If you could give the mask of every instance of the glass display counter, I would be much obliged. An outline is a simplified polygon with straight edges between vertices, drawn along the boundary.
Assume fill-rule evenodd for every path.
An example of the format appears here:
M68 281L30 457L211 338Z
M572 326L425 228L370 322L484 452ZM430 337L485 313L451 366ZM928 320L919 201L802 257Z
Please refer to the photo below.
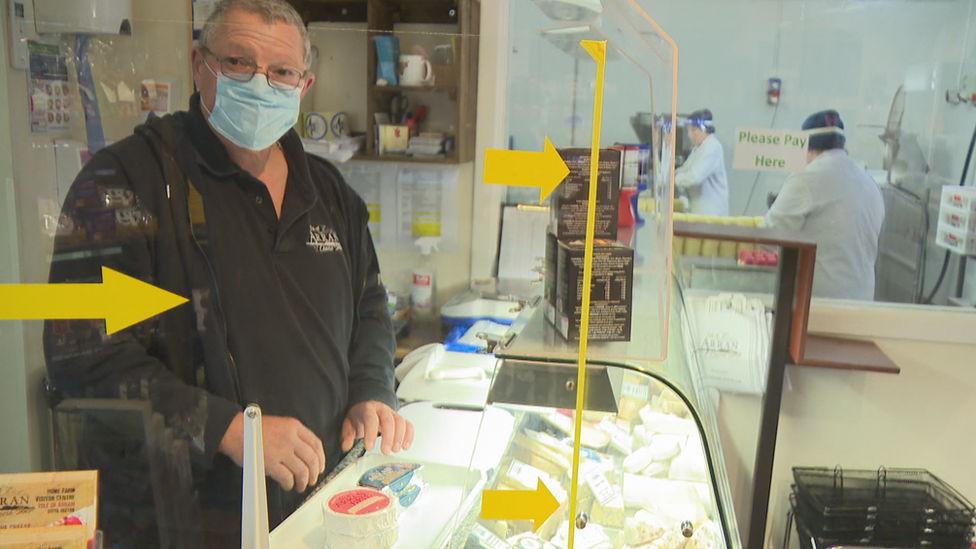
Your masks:
M329 547L322 509L338 494L356 488L369 469L386 464L418 464L425 488L415 503L400 510L397 547L567 548L569 526L575 527L575 547L600 548L643 547L692 547L740 548L740 543L713 405L703 388L689 341L689 324L680 298L672 301L667 357L664 361L595 359L588 362L578 475L573 475L576 362L570 358L536 352L542 342L559 337L538 308L525 308L521 332L508 347L498 352L491 388L484 406L453 406L440 409L434 403L413 403L401 412L417 426L416 446L398 455L367 454L342 471L272 533L272 547ZM555 512L533 525L534 514L485 519L487 491L506 490L521 494L535 493L540 481L555 500ZM569 500L573 480L579 484L576 516L570 516Z

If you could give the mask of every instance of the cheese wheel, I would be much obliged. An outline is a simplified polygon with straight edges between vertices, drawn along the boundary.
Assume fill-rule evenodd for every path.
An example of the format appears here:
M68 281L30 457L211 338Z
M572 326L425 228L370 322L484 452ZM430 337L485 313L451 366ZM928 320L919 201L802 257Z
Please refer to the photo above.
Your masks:
M607 447L611 440L611 435L607 432L583 425L581 431L581 445L595 450L599 450Z
M394 528L397 524L397 507L386 494L375 490L367 489L355 489L337 493L324 506L324 515L323 524L328 534L335 533L359 538L379 534Z
M360 486L381 490L388 488L396 495L406 489L415 475L422 467L421 465L412 463L392 463L372 468L361 476L358 482Z
M398 542L398 538L399 527L395 526L392 528L378 533L363 537L357 537L335 532L328 532L326 536L325 549L388 549Z

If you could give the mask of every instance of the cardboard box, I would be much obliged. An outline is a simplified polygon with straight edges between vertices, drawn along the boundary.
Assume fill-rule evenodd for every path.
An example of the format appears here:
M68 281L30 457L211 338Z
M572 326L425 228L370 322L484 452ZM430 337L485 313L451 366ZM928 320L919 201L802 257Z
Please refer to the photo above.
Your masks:
M630 341L634 268L634 250L615 241L597 240L594 245L594 250L589 321L589 341ZM583 241L559 242L558 248L556 286L555 327L567 340L579 340L582 313L583 275L585 252Z
M405 125L381 124L379 127L379 154L404 154L408 147L410 134L409 127Z
M0 530L0 549L87 549L87 534L84 526L76 525L72 526L58 526L43 528L26 528L7 530Z
M571 172L552 194L550 200L551 230L560 241L570 241L585 238L590 174L590 149L559 149L559 153ZM600 153L595 231L594 236L601 239L616 240L618 225L618 206L621 170L621 151L612 149L603 149Z
M68 471L59 472L12 474L0 474L0 536L11 530L64 525L85 525L87 539L93 539L96 528L98 471Z
M557 281L558 243L556 236L551 232L547 230L544 270L544 286L543 290L544 306L544 316L551 323L555 324L555 312Z

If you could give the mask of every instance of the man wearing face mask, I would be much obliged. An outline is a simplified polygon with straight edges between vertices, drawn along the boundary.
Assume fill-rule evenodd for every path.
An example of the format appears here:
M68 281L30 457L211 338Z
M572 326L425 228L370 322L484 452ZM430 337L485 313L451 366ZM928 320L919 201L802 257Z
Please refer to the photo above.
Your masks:
M191 98L189 110L149 121L129 137L95 154L78 176L65 202L64 215L76 220L99 253L64 256L78 238L58 238L50 282L98 282L104 265L184 297L192 302L108 337L101 321L46 324L45 343L51 385L66 396L147 398L176 434L188 441L204 513L213 509L239 517L227 527L230 547L240 532L241 468L243 461L243 408L252 402L261 405L270 520L272 528L298 507L307 488L335 466L357 437L389 454L410 447L414 428L396 413L393 361L395 345L365 205L330 163L306 154L292 127L298 118L300 100L313 84L309 41L301 17L283 0L224 0L217 4L192 52L193 79L199 91ZM137 210L138 228L101 230L94 221L112 208ZM98 197L120 194L132 198L127 204L112 204ZM107 461L101 477L112 479L111 461ZM225 544L208 540L208 548Z

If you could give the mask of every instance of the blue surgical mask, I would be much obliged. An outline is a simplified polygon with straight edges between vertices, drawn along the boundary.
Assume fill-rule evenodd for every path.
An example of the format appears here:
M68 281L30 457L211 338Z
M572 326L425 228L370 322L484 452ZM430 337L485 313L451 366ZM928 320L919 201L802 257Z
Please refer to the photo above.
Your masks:
M212 70L216 74L217 81L215 103L211 113L202 100L200 105L210 113L209 123L219 133L238 146L252 150L263 150L274 144L297 122L300 109L301 89L280 90L269 86L264 75L256 74L247 82L238 82Z

